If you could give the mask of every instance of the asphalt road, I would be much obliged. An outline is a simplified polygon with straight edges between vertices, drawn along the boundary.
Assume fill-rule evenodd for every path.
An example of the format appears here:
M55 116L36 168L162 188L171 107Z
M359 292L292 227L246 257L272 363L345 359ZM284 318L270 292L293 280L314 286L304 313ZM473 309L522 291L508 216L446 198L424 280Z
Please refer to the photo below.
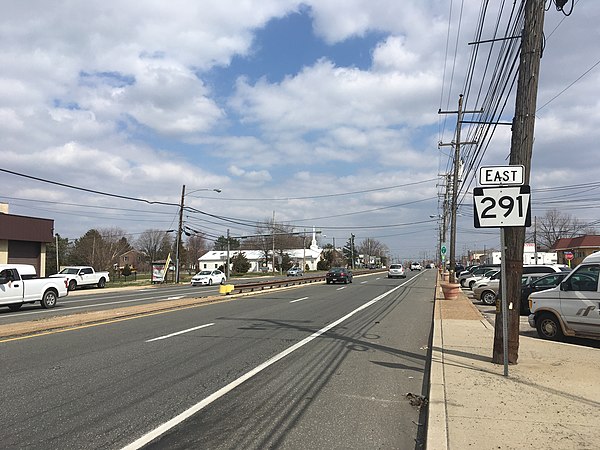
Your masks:
M0 325L61 316L91 311L102 311L134 305L139 305L188 297L206 297L216 295L219 291L219 286L198 286L194 287L187 283L177 285L171 284L142 287L112 288L107 283L107 288L103 289L93 288L81 288L71 292L65 297L60 298L53 309L43 309L38 302L31 304L26 304L18 311L14 312L0 304ZM238 285L279 279L290 280L297 279L278 276L268 276L252 279L232 279L230 283Z
M21 339L0 341L0 376L4 382L0 397L0 441L3 448L124 448L139 448L149 442L150 448L413 448L420 437L422 412L410 404L405 393L426 393L428 354L436 272L425 271L407 280L390 280L378 275L356 277L351 285L311 285L179 310Z

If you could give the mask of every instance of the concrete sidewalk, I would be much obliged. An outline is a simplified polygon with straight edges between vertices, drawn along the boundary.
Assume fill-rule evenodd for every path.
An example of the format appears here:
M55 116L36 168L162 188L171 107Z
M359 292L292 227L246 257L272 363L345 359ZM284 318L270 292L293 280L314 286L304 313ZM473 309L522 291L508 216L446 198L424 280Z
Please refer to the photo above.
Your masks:
M434 329L430 383L427 450L448 449L600 449L600 349L520 336L519 364L509 366L509 377L503 377L503 366L491 363L494 329L462 292L456 300L444 300L438 285L435 306Z

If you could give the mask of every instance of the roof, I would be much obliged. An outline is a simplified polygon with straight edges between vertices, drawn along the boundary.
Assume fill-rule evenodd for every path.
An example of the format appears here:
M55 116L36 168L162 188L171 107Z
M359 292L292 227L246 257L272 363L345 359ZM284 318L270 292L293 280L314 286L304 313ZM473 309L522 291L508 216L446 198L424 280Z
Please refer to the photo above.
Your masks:
M561 250L566 250L580 248L600 248L600 235L584 235L571 238L561 238L557 240L551 249L560 251Z

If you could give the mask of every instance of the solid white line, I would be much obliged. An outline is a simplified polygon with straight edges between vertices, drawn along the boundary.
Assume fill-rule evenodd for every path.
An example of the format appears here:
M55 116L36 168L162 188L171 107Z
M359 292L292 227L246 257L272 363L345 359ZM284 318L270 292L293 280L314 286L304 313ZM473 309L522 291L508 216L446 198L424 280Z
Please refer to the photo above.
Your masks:
M214 323L208 323L210 324L206 324L192 328L173 333L155 338L144 341L146 342L150 342L167 339L168 338L186 333L214 325Z
M123 450L135 450L139 449L148 443L157 438L215 401L275 363L342 323L357 313L369 307L405 285L408 281L378 296L349 313L276 355L207 397L188 409L151 431L141 437L132 443L124 447Z
M290 301L290 303L293 303L308 299L310 297L302 297L304 298L300 298L295 300Z
M346 286L341 287L337 288L337 290L342 290L346 288Z
M175 296L173 297L169 297L165 300L175 300L180 299L185 297L183 296Z

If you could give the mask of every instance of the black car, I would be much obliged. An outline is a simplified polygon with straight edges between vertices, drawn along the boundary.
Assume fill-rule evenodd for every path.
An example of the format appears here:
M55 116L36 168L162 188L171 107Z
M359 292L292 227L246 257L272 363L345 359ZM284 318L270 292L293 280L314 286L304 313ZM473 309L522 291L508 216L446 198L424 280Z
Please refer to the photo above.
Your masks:
M545 290L553 288L559 285L570 272L557 272L555 273L538 278L528 284L522 286L521 290L520 307L520 315L528 315L530 314L528 298L531 293Z
M338 282L342 282L346 284L348 283L352 283L353 276L352 272L348 269L339 267L332 267L326 274L326 283L328 284Z

